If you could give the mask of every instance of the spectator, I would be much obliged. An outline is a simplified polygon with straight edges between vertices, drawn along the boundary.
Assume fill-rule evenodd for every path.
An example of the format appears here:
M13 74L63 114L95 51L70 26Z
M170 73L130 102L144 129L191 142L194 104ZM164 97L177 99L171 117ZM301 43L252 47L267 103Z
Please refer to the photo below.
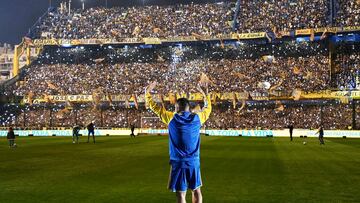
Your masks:
M15 140L15 134L12 127L11 126L8 130L7 137L9 145L9 148L13 148L16 147Z

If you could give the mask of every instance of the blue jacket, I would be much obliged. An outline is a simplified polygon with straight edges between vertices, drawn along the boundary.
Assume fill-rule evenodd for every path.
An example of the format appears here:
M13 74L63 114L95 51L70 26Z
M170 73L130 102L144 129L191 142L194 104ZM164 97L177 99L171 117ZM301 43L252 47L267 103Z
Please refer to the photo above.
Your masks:
M153 100L150 94L146 94L146 102L150 108L164 123L168 125L169 135L169 149L170 161L180 162L185 161L194 161L200 159L200 131L201 127L206 121L209 117L211 112L211 103L210 96L207 96L205 104L205 108L200 112L194 114L190 112L186 112L176 113L168 111L163 107L156 104Z

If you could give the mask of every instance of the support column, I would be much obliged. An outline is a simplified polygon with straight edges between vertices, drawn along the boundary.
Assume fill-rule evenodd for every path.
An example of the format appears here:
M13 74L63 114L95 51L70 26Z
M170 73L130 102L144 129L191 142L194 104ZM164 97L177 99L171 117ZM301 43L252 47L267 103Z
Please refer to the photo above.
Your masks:
M24 42L23 42L20 44L15 46L14 52L13 65L13 77L17 76L19 73L20 66L19 64L19 60L22 55L23 54L25 50L24 49Z
M104 127L103 116L103 109L101 107L101 127Z
M324 125L323 122L323 108L324 104L322 103L321 102L320 113L320 125L323 126Z
M75 116L75 124L78 125L78 109L74 108Z
M31 48L28 46L26 49L26 65L29 66L31 62Z
M41 53L42 49L42 47L37 47L36 50L36 54L37 56Z
M26 107L25 105L23 112L23 128L27 127L26 126Z
M329 17L328 17L330 25L333 26L334 22L333 24L334 20L334 4L333 0L330 0L328 1L329 5Z
M21 46L17 45L16 44L14 51L13 66L13 77L17 76L19 73L19 63L20 51L19 47Z
M237 0L235 13L234 15L232 29L233 32L236 32L238 25L237 27L238 18L240 10L241 4L241 0Z
M70 17L71 13L71 0L69 0L68 9L68 14Z
M356 130L357 129L356 122L356 100L352 100L352 130Z
M329 22L332 27L336 26L336 19L338 11L339 6L338 1L339 0L329 0Z
M15 116L15 128L18 128L19 127L18 122L18 115L19 117L18 110Z
M336 44L335 44L330 41L329 42L329 68L330 82L331 86L334 87L336 86L336 80L335 76L336 70L336 65L335 61L337 58L336 48Z
M51 129L53 126L53 112L51 104L50 106L50 110L49 108L50 112L50 122L49 125Z

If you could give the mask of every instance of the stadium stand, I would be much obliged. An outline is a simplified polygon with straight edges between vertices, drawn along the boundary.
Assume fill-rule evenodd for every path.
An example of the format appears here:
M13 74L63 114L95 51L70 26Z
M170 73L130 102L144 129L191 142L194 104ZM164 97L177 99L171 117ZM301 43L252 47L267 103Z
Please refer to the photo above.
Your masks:
M84 10L79 9L71 11L70 15L66 11L58 9L49 9L48 13L40 18L31 30L31 37L36 38L79 39L91 39L149 37L172 37L198 35L215 36L219 34L228 34L235 30L232 30L233 18L235 10L235 6L233 2L229 1L219 3L197 4L166 6L155 6L135 7L125 8L121 7L111 8L92 8ZM276 30L284 31L294 29L300 29L328 27L335 25L340 26L358 26L360 21L359 17L360 11L360 3L357 1L335 0L335 8L331 9L330 1L326 0L306 0L294 1L290 0L272 1L264 1L256 0L254 1L241 1L239 13L237 20L238 27L236 31L243 33L254 32L270 32ZM330 15L336 16L332 23Z
M143 93L143 87L151 81L166 81L166 84L160 84L157 91L162 94L166 94L172 91L177 92L187 92L191 93L196 92L196 85L201 74L204 73L213 79L214 86L211 90L217 92L248 91L255 91L263 89L263 85L273 86L282 83L276 90L283 90L290 91L297 88L307 91L321 90L329 88L328 59L326 56L312 56L306 58L282 57L278 57L274 63L269 63L261 59L248 59L230 60L210 61L205 59L189 61L174 64L170 62L147 63L105 64L72 64L38 65L31 68L27 74L26 78L22 84L14 90L15 94L19 96L25 96L31 91L35 96L64 94L67 95L91 95L94 90L101 89L101 94L139 94Z
M251 103L249 101L247 107L241 110L238 108L234 109L231 104L227 103L216 104L213 111L213 115L205 125L207 129L220 129L224 130L233 129L283 129L292 124L298 128L307 129L311 129L315 128L321 124L327 129L338 129L347 130L352 125L351 120L352 110L350 105L331 102L332 103L307 103L301 102L284 104L284 109L282 110L276 107L277 105L273 103L266 103L260 104L255 102ZM2 126L15 125L24 129L41 129L45 128L50 129L56 127L64 127L71 128L75 123L84 127L90 121L95 121L97 127L110 128L126 128L133 124L139 127L147 128L162 129L166 127L159 120L141 121L143 117L154 117L155 115L142 106L138 109L134 108L115 107L106 105L103 105L100 109L94 110L91 105L76 106L71 109L67 109L62 106L48 106L43 105L39 106L18 107L20 112L17 114L9 109L2 118L1 122Z
M229 3L221 4L194 4L170 6L154 6L121 8L93 8L86 10L76 10L69 15L65 12L58 10L54 12L50 12L40 25L37 26L38 37L45 36L56 38L69 39L109 38L154 37L163 37L188 36L194 33L201 35L216 35L220 33L230 33L232 27L228 22L232 20L232 11Z
M353 1L341 0L336 1L338 2L339 12L337 13L336 22L338 26L356 26L360 25L360 2L358 1Z
M359 90L360 52L359 44L353 43L330 46L335 40L330 36L337 32L330 32L332 25L343 26L357 26L359 21L359 3L338 0L336 16L333 20L329 19L331 5L326 0L274 1L241 1L236 30L232 29L236 5L232 2L167 6L153 6L122 8L93 8L68 12L60 9L52 9L35 24L33 40L44 39L94 40L92 45L55 43L41 47L42 51L38 58L22 70L15 85L10 85L5 88L4 95L16 103L1 106L0 126L11 126L34 129L70 127L75 124L84 125L93 120L98 127L111 128L125 128L134 122L138 127L151 128L166 128L158 121L149 122L141 118L151 118L155 115L148 111L141 100L144 86L155 80L160 82L156 92L161 95L179 94L188 95L196 93L196 85L204 74L208 76L211 84L210 91L215 94L240 93L247 96L226 97L220 96L214 99L213 115L206 124L207 129L282 129L292 123L298 128L315 128L323 124L326 129L348 129L354 126L353 118L359 116L359 111L351 97L328 101L319 96L310 101L298 101L298 93L320 95L332 90ZM168 39L174 37L173 43L165 44L125 44L105 44L97 39L106 39L117 40L121 38L141 39L152 38ZM229 40L223 39L223 35L234 33L264 32L261 39L254 39L250 35L241 40L233 37ZM93 101L69 101L63 98L56 102L52 100L54 96L66 98L67 95L91 96ZM180 40L187 36L194 36L198 42L185 43ZM295 29L305 29L306 37L297 37ZM125 99L111 101L112 95L122 95ZM168 100L159 102L170 108L172 101ZM203 40L202 36L209 36L217 40ZM194 108L201 103L198 99L192 104ZM278 36L277 31L288 32L283 36ZM325 29L315 32L314 28ZM34 102L40 98L42 102Z
M287 0L273 1L267 1L256 0L252 1L241 1L241 8L239 18L239 32L256 32L273 31L274 29L281 30L286 30L302 28L314 28L325 27L329 25L328 19L329 11L329 1L325 0L309 0L291 1Z

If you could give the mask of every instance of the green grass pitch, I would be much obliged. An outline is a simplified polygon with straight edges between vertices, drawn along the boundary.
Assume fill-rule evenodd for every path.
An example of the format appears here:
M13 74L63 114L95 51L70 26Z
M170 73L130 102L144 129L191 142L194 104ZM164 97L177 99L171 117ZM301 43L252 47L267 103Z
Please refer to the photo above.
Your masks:
M129 202L133 203L144 202L175 202L174 194L166 189L169 171L168 158L168 137L138 137L134 139L127 137L98 137L96 145L84 143L86 138L81 138L81 144L72 144L70 137L22 137L17 139L18 149L9 149L5 138L0 138L0 202L32 202L36 203L47 202ZM360 139L326 139L326 145L321 147L316 139L308 139L307 145L303 145L303 140L296 137L294 142L290 142L288 138L257 138L235 137L202 137L201 156L204 202L338 202L360 202Z

